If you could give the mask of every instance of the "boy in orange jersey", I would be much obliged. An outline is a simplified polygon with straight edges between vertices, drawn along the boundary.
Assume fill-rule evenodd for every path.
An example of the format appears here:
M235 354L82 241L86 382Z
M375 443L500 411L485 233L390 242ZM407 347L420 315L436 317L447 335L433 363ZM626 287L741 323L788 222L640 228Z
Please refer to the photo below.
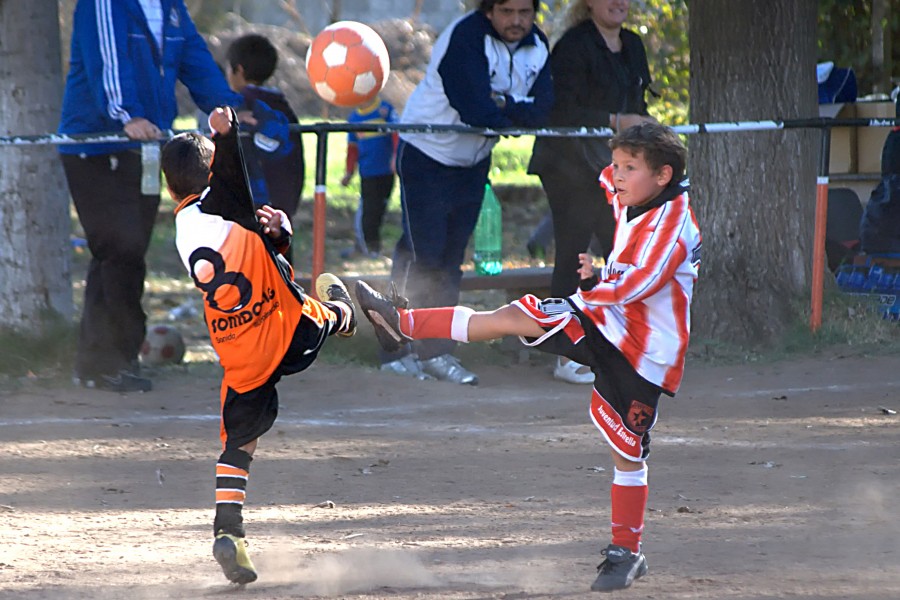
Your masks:
M356 286L359 305L375 328L378 339L387 351L411 340L429 338L451 339L463 342L488 340L517 334L525 344L590 366L594 376L590 416L609 444L615 466L611 494L612 541L601 553L605 556L591 590L608 591L626 588L649 570L640 545L648 493L646 462L660 394L674 395L680 385L690 328L689 307L698 270L701 239L685 188L680 183L685 167L686 151L673 131L657 123L643 123L617 134L611 141L613 161L599 177L617 221L614 245L606 264L595 274L591 255L580 254L580 289L570 297L539 300L531 294L491 312L476 312L464 306L407 310L403 298L387 299L360 280Z
M193 132L176 136L163 147L161 163L172 197L179 203L176 212L176 245L187 270L205 297L205 318L213 345L224 371L221 393L221 437L224 449L216 464L216 506L213 553L229 581L242 585L256 580L257 573L246 551L242 512L251 461L259 437L269 430L277 417L278 401L276 386L281 377L307 369L329 335L352 336L356 328L353 304L342 282L332 274L321 274L315 284L321 302L307 295L293 280L293 270L283 256L291 241L290 223L285 213L270 206L254 207L238 139L237 116L231 108L217 108L209 117L213 141Z

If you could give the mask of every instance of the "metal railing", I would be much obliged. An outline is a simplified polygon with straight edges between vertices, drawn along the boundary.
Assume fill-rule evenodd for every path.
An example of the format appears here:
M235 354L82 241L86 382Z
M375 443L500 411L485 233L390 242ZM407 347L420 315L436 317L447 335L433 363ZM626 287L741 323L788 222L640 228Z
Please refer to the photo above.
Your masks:
M801 119L716 122L671 126L672 130L679 134L690 135L794 129L817 129L822 132L818 162L812 271L810 328L815 332L821 325L825 262L825 236L827 217L827 195L829 182L830 130L836 127L887 127L900 126L900 118L863 118L841 119L818 117ZM321 122L310 124L290 124L291 132L315 134L317 139L314 187L312 281L324 271L327 139L329 134L344 132L388 132L432 134L449 132L487 136L516 136L529 135L549 137L612 137L615 133L609 128L575 127L512 128L493 129L459 125L340 123ZM130 143L140 145L119 131L102 133L74 135L54 134L0 136L0 146L66 145L92 143ZM170 138L180 131L165 131L160 141Z

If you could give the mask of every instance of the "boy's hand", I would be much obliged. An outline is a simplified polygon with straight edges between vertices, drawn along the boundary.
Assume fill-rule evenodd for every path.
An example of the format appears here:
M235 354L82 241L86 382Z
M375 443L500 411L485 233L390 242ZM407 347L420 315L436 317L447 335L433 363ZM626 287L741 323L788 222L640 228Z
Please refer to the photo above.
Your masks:
M595 275L593 267L593 257L588 253L580 253L578 256L580 266L578 270L581 280L589 279Z
M343 177L341 178L340 182L343 187L347 187L349 184L353 174L351 173L345 173Z
M263 233L269 236L271 239L276 240L281 237L283 224L287 221L287 217L285 213L268 205L263 205L257 209L256 214L260 223L263 227Z
M592 289L603 279L605 279L605 267L601 267L601 275L598 277L593 265L594 258L588 253L582 253L578 255L580 266L578 271L581 278L579 285L580 290L586 292ZM602 262L603 258L598 259Z
M219 107L215 109L209 116L209 127L215 132L223 135L229 133L232 127L230 115L228 109Z

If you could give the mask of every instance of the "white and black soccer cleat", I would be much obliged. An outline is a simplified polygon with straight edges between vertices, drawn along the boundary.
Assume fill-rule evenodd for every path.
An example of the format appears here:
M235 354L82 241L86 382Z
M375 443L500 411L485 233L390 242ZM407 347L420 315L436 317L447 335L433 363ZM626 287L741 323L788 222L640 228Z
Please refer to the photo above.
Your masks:
M401 332L400 327L398 308L405 308L407 304L406 299L399 296L394 292L391 299L376 291L363 281L359 280L356 285L356 294L362 311L374 327L377 339L386 352L395 352L413 339Z
M357 325L354 304L345 285L338 277L330 273L322 273L317 278L315 283L317 295L321 301L338 302L345 304L349 310L349 314L345 315L344 321L337 335L344 337L352 337L356 332Z
M629 588L635 580L647 574L648 570L647 562L642 552L635 553L624 547L611 544L600 553L606 558L598 567L598 574L591 587L592 591L607 592Z

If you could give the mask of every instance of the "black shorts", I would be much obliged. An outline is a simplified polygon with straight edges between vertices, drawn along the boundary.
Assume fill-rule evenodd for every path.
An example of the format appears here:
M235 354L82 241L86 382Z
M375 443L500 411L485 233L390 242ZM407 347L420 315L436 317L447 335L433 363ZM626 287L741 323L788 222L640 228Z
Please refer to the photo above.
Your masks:
M656 422L659 397L665 390L641 377L618 349L604 337L576 307L566 299L552 298L541 300L532 295L527 295L512 303L539 323L548 333L539 338L522 338L523 343L545 352L565 357L590 367L594 376L590 415L592 420L614 450L628 460L640 462L649 456L650 432ZM582 322L590 324L584 327Z
M276 385L283 376L299 372L309 367L316 358L327 337L337 332L342 319L342 310L340 306L327 302L322 302L325 308L322 312L326 318L321 325L312 319L305 316L301 318L294 332L291 343L278 368L263 385L248 391L240 393L229 387L222 390L222 405L220 435L225 449L239 448L258 438L271 429L277 417L279 405ZM305 302L319 302L307 296Z

